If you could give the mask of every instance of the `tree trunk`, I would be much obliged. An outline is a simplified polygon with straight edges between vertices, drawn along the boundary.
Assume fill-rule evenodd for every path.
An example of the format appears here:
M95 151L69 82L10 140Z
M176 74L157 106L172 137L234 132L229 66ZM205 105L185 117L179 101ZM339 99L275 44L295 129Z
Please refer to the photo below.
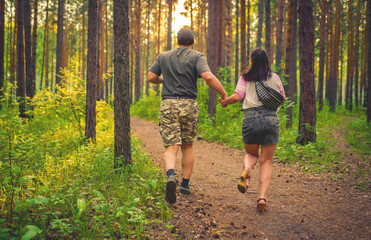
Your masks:
M32 47L31 40L31 8L30 1L24 1L24 37L25 49L24 47L25 53L24 52L25 59L26 79L26 95L28 98L32 98L33 96L32 71L31 73L31 69L32 61L31 51Z
M140 65L141 61L141 55L140 57L141 49L141 0L136 0L136 32L135 37L136 35L135 48L135 102L139 101L141 94L141 79L140 75L141 69Z
M100 43L101 35L101 0L97 0L97 8L98 6L97 15L97 36L96 49L97 47L96 54L97 54L96 59L97 68L96 66L97 74L97 78L96 82L97 86L96 89L97 93L96 94L96 98L97 100L101 100L102 99L101 92L102 84L100 64L100 51L101 41Z
M325 56L326 36L326 20L327 4L327 0L322 0L321 7L321 16L320 27L319 52L319 65L318 92L317 92L319 104L319 111L321 111L323 107L323 92L324 74Z
M296 49L297 29L296 25L297 15L297 0L288 0L288 21L286 51L285 68L285 72L287 76L287 84L288 83L285 87L285 91L287 95L288 99L289 99L294 103L296 103L297 80L296 75L296 66L297 58ZM290 128L292 126L292 122L293 106L287 108L287 116L286 127Z
M5 2L4 0L0 0L0 100L4 97L3 91L4 83L4 32L5 20L4 16L5 10ZM0 110L2 109L2 104L0 101Z
M219 9L220 14L219 21L220 34L220 38L218 52L218 67L225 67L225 46L226 46L225 42L226 37L225 32L225 10L224 1L220 1L219 5L220 11ZM224 82L224 75L221 75L220 77Z
M172 0L168 0L169 10L168 18L168 22L167 39L167 50L171 50L172 46L171 45L172 36L171 38L172 28Z
M219 18L220 12L220 6L219 1L215 0L209 0L208 11L209 16L208 19L208 36L207 43L208 41L207 50L207 60L211 70L214 75L217 75L217 70L218 58L217 54L218 44L219 39L218 38L220 35L218 30L220 29L218 25L220 24ZM216 95L215 90L209 87L209 94L208 109L209 117L214 121L213 119L215 115L216 111Z
M340 0L336 0L335 17L335 26L333 40L331 46L332 44L332 53L330 71L329 86L329 101L331 109L329 109L333 112L335 112L336 103L337 97L336 98L337 90L338 69L339 61L339 53L340 31Z
M85 1L83 2L82 11L82 51L81 49L82 53L82 72L81 74L83 79L85 79L86 75L86 60L85 56L86 48L85 31Z
M105 72L108 73L108 62L109 50L113 51L113 48L110 48L108 39L108 9L109 11L108 5L108 1L106 0L105 17L105 44L106 48L105 61ZM105 100L109 105L109 78L111 78L107 76L105 80Z
M338 104L341 105L342 105L343 95L343 73L344 51L343 47L344 43L344 26L341 34L340 51L340 66L341 64L340 71L339 83L338 100Z
M61 81L61 70L63 62L63 45L63 26L64 8L65 0L58 0L58 17L57 26L58 30L57 31L57 37L56 56L56 85L60 85Z
M43 89L43 83L44 65L45 67L45 87L46 89L49 85L48 78L48 67L49 67L48 63L49 49L48 28L48 14L49 0L47 0L47 3L45 8L46 14L45 20L44 35L43 53L43 57L41 71L40 84L39 88L42 89ZM46 61L46 65L45 63Z
M352 111L353 99L353 69L354 71L353 60L354 43L353 34L353 12L352 1L349 1L348 8L348 33L349 31L348 38L348 56L347 71L347 75L346 96L346 108L351 111Z
M25 78L24 54L24 40L23 36L24 10L24 1L22 0L17 0L17 90L16 90L19 103L19 111L20 115L18 115L22 118L26 118L25 109L26 111L25 100L26 89Z
M34 17L33 24L32 43L32 54L31 52L32 58L31 71L32 89L32 93L35 93L36 91L36 56L37 38L37 26L38 4L38 0L35 0L34 3Z
M240 9L241 15L240 14L241 24L241 63L241 71L247 70L247 66L246 49L246 0L241 0L241 11Z
M239 16L239 0L237 0L236 3L236 35L235 40L236 38L236 45L235 43L236 48L235 55L235 85L237 85L239 78L239 43L239 20L238 22Z
M250 48L251 29L251 16L250 12L251 4L250 0L247 0L247 34L246 51L246 62L248 67L249 62Z
M328 10L329 10L328 15L329 16L327 19L327 43L331 43L329 44L327 45L326 52L326 82L325 97L328 101L329 99L330 85L330 80L329 82L330 76L330 69L332 57L332 52L333 54L332 48L333 48L332 44L331 44L333 40L333 5L332 1L329 1Z
M132 163L131 154L130 122L130 105L129 82L129 39L128 35L129 31L128 2L127 0L115 0L114 3L114 75L115 90L114 97L114 106L115 144L114 142L115 151L114 169Z
M232 2L227 0L227 16L226 21L228 36L226 43L226 66L232 67L232 53L233 49L232 44L232 33L233 35L232 26ZM227 79L228 82L230 82L230 79ZM199 26L199 30L201 28L200 24ZM199 16L199 20L200 18L200 14L198 14Z
M270 8L270 0L265 0L265 37L265 48L268 55L268 56L272 56L271 47L271 22L270 17L271 19Z
M17 27L18 23L16 22L18 21L17 0L14 5L15 7L14 28L13 29L11 45L10 69L10 82L13 86L15 82L16 72L16 58L17 60L16 49L17 45L16 41L17 31ZM11 89L11 95L12 97L15 95L12 87Z
M355 40L354 59L355 60L354 65L354 69L355 73L354 78L355 85L354 89L355 101L355 105L358 106L359 102L359 57L360 29L359 30L360 26L361 8L361 0L358 0L357 9L357 14L355 26L356 35Z
M297 142L303 145L307 144L309 142L316 142L316 115L315 92L314 69L314 37L313 14L313 4L312 0L301 0L299 3L299 34L300 74L300 96L299 119L299 135L297 139Z
M96 50L97 43L97 27L98 23L97 20L98 16L97 11L97 0L89 0L88 17L88 39L87 72L86 97L86 121L85 134L86 138L95 141L96 137L96 99L97 65L97 48Z
M367 51L367 122L370 123L371 119L371 33L371 0L367 0L367 31Z
M149 17L147 19L147 46L146 63L146 69L149 69L150 66L149 65L150 46L150 23L151 21ZM147 16L150 16L151 14L151 0L148 0L147 11ZM149 96L149 82L147 79L146 84L146 95Z
M283 14L284 4L284 0L279 0L278 13L278 21L276 31L277 32L276 35L276 62L275 64L277 73L281 73L282 64L281 61L282 61L283 49L282 44L283 46L283 34L282 30L283 26Z
M261 47L262 31L263 26L264 10L264 1L266 0L259 0L258 3L258 27L257 34L256 47Z
M366 98L365 98L367 94L366 95L365 89L367 70L367 31L365 28L362 35L363 35L361 51L362 55L361 56L361 63L362 67L361 68L360 87L360 104L362 105L363 102L363 107L366 107Z

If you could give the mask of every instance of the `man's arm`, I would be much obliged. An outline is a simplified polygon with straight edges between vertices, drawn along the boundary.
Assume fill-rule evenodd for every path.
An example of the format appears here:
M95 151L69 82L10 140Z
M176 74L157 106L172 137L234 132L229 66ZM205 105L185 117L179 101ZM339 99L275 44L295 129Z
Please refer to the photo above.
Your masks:
M150 71L148 73L148 81L155 84L159 84L164 82L164 80L162 76L158 76L158 75Z
M228 96L222 85L219 80L215 77L215 75L210 72L204 72L200 74L201 76L209 86L210 87L216 91L220 94L221 94L221 98L224 99L228 97Z

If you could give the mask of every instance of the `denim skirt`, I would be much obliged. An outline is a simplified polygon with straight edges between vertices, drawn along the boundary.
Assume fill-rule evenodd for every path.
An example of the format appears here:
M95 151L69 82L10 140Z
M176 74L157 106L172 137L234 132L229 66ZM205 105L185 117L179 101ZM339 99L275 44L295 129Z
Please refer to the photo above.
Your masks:
M280 123L278 118L277 111L266 108L264 106L262 107L243 109L244 115L242 129L243 142L246 144L250 144L267 145L277 144L279 140L280 130Z

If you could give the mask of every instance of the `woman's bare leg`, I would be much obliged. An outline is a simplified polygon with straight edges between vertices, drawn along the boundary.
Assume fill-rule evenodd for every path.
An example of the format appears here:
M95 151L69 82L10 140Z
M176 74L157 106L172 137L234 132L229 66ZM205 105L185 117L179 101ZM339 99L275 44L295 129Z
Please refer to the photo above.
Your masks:
M272 161L275 149L276 149L277 144L273 144L275 145L263 145L261 146L260 167L259 186L259 190L258 199L262 198L266 198L266 195L271 181L272 171ZM259 203L263 204L265 203L262 199Z

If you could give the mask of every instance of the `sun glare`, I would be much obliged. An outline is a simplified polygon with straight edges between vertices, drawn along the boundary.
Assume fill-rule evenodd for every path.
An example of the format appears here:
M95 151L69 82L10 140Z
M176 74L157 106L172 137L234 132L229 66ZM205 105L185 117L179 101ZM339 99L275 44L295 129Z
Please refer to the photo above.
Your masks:
M184 12L185 12L184 5L185 0L179 0L174 12L173 13L173 17L172 26L173 36L176 36L177 32L183 27L186 26L190 26L191 23L190 18L184 16L179 13Z

